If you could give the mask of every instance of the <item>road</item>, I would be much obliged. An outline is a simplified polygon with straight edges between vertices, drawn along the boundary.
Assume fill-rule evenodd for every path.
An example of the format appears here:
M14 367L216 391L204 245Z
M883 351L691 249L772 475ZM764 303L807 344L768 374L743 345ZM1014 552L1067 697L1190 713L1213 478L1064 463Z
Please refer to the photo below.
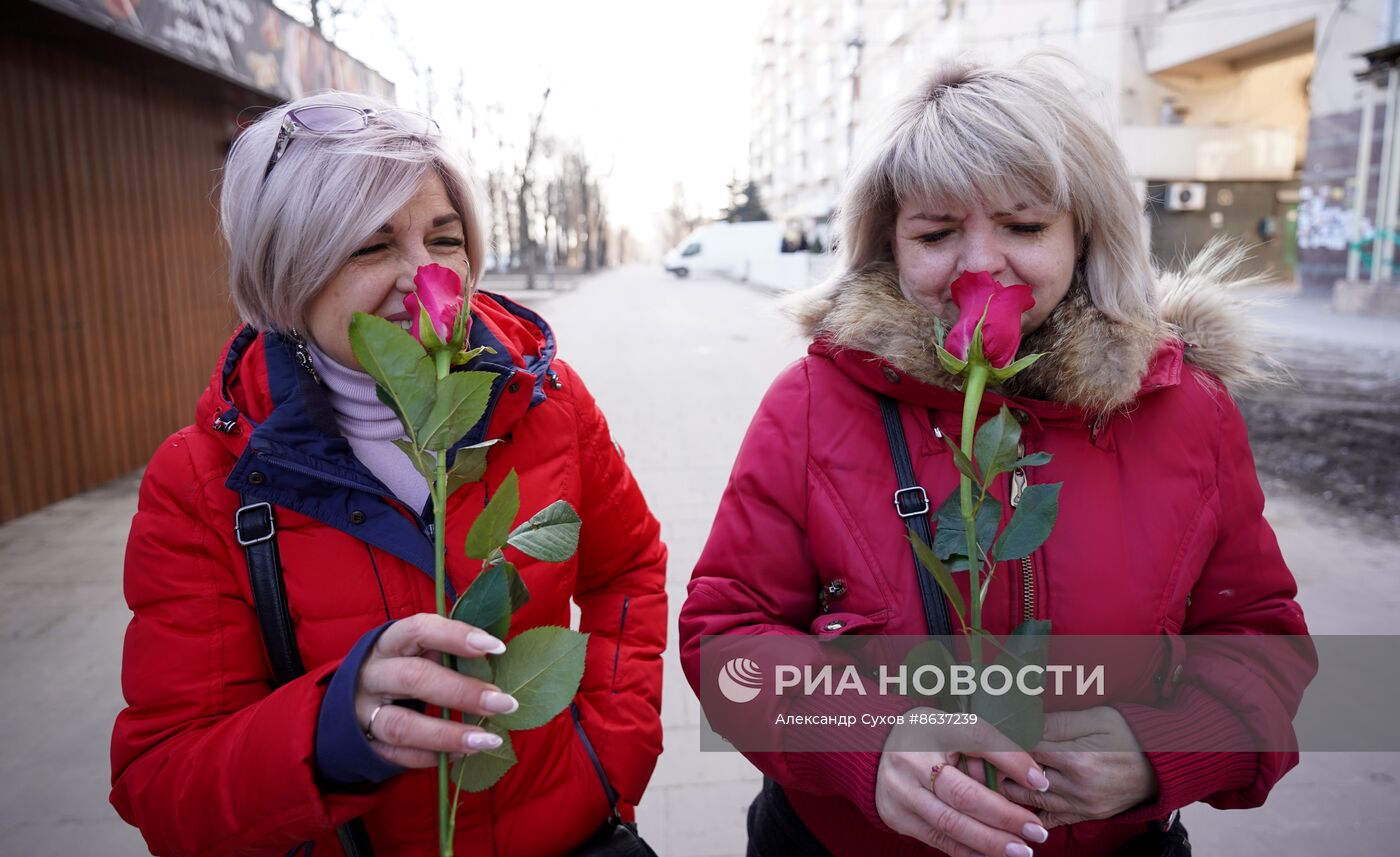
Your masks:
M140 836L118 819L107 803L109 726L121 705L119 681L121 638L128 618L120 588L122 546L135 502L135 474L0 527L0 682L7 702L0 716L0 855L145 855ZM600 402L659 519L670 552L671 640L676 614L750 414L777 370L804 352L766 294L740 285L696 275L680 282L652 268L630 267L581 280L572 291L526 297L555 327L562 356L576 366ZM1185 817L1199 855L1367 855L1390 852L1400 836L1400 754L1312 754L1274 790L1266 807L1242 812L1191 808ZM1300 585L1300 598L1314 633L1395 633L1400 607L1400 576L1386 574L1400 545L1394 534L1332 518L1310 498L1281 483L1270 488L1268 512ZM699 753L699 710L672 651L667 652L663 715L667 747L639 813L643 833L663 857L714 857L743 854L745 810L759 779L738 754Z

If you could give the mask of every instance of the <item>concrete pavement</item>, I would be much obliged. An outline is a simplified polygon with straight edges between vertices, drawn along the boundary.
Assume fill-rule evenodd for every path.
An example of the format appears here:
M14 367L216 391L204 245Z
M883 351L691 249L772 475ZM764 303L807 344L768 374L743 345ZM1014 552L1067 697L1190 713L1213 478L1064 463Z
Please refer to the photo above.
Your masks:
M0 682L8 704L0 707L0 854L144 856L141 837L117 818L107 803L109 726L121 705L119 677L121 639L128 616L120 591L122 547L135 502L133 475L0 527ZM600 402L659 519L671 551L671 633L685 588L749 417L776 371L805 350L773 310L771 297L750 288L700 276L678 281L654 267L613 270L581 282L578 289L530 298L556 328L562 356L576 366ZM1276 788L1265 807L1240 813L1191 808L1186 817L1199 855L1366 855L1389 852L1400 838L1400 754L1312 754ZM667 653L663 716L667 748L639 813L643 833L663 857L703 857L743 854L743 813L759 782L753 768L738 754L698 752L699 709L677 665L673 646ZM1276 491L1267 508L1301 588L1300 600L1316 633L1397 633L1400 579L1389 573L1400 542L1341 523L1325 524L1310 499ZM1316 318L1306 307L1293 315L1304 324Z

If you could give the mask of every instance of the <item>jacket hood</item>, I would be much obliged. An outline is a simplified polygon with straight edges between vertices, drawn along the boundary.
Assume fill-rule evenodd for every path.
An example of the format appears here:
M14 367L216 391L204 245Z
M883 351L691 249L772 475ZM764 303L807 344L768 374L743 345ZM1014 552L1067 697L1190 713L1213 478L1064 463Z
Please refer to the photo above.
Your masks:
M1276 364L1265 355L1262 335L1243 304L1228 293L1234 288L1259 283L1263 277L1233 278L1245 251L1213 242L1183 271L1160 274L1156 284L1158 304L1151 317L1133 321L1114 321L1093 304L1087 289L1078 281L1040 327L1023 340L1019 355L1042 352L1046 355L1005 385L1008 393L1106 413L1126 408L1142 393L1163 386L1160 378L1172 376L1170 361L1184 359L1215 377L1233 392L1274 380ZM935 352L936 322L933 313L908 301L900 290L897 268L889 262L849 273L832 284L793 296L785 306L807 336L815 340L813 351L857 350L878 357L923 383L954 390L960 380L943 370Z

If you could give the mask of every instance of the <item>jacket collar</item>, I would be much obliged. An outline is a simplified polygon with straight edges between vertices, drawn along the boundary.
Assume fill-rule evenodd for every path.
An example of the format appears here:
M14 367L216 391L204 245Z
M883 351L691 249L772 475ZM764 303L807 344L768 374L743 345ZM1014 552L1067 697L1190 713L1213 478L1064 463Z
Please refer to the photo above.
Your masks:
M199 425L219 436L237 459L224 484L244 497L293 510L352 535L412 563L430 575L435 571L430 542L420 510L404 508L378 479L356 459L347 440L339 432L325 389L298 363L296 343L274 332L258 332L246 326L228 343L220 367L198 409ZM467 368L496 374L484 417L448 454L463 446L505 436L529 409L545 400L545 381L556 377L552 365L556 344L551 329L537 314L503 297L480 292L473 300L474 321L470 337L471 347L490 346L496 354L483 353Z
M1273 364L1264 356L1259 334L1228 289L1254 280L1230 282L1230 273L1242 260L1240 252L1213 244L1183 272L1158 278L1158 311L1138 321L1116 321L1094 306L1086 287L1077 282L1043 324L1022 342L1021 354L1041 352L1047 355L1000 390L1008 398L1022 400L1050 417L1113 413L1130 407L1138 398L1179 384L1186 361L1199 366L1233 389L1272 380ZM831 357L855 379L900 398L961 405L961 394L947 395L959 381L942 369L935 352L935 319L930 312L906 300L899 287L898 272L892 264L879 264L843 277L817 291L794 296L787 308L813 341L811 352ZM993 395L986 406L995 410L1004 397ZM915 385L895 383L903 379L917 381Z

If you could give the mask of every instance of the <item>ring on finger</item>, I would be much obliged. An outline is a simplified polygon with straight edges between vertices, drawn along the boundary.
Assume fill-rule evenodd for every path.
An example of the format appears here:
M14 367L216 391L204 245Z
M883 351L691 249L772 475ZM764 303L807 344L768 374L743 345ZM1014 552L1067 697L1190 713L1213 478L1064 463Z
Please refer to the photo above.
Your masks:
M368 741L373 742L377 740L373 732L373 728L375 721L381 710L391 703L387 701L378 705L373 711L365 727L364 732L365 737Z
M947 763L935 763L931 768L928 783L928 787L929 791L935 793L936 781L938 777L945 767L947 767Z

